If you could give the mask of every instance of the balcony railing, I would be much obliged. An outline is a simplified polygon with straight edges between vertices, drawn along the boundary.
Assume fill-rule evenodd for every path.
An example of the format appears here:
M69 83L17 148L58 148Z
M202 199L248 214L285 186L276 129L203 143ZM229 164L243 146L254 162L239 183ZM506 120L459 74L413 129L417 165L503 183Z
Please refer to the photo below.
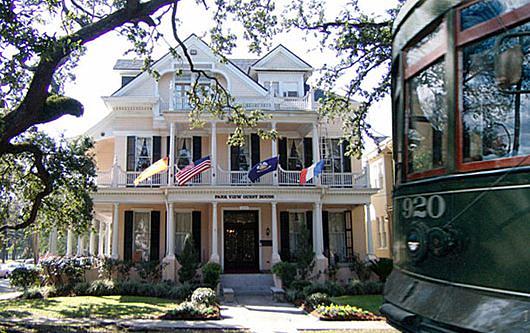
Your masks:
M300 171L295 171L283 170L280 166L276 173L270 173L263 176L254 183L249 180L247 175L247 171L229 171L218 167L216 174L216 186L269 186L314 187L320 185L327 187L338 188L355 188L360 189L369 187L367 174L365 169L362 173L323 173L318 180L313 179L303 185L300 184ZM134 187L134 181L141 172L124 171L119 166L115 166L111 170L98 172L96 182L98 187ZM141 182L137 187L159 187L168 185L168 173L164 172L153 176ZM185 186L212 186L212 168L191 179ZM175 174L180 170L175 167ZM173 186L178 186L176 179ZM273 179L277 175L277 182Z

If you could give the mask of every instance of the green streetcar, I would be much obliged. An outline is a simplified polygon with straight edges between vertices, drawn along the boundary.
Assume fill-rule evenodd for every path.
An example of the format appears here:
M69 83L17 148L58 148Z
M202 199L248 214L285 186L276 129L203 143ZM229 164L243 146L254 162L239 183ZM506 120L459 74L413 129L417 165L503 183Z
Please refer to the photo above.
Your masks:
M380 310L395 327L408 332L530 332L530 0L408 0L399 14L394 26L392 95L396 184L394 192L394 254L396 266L386 285L384 306Z

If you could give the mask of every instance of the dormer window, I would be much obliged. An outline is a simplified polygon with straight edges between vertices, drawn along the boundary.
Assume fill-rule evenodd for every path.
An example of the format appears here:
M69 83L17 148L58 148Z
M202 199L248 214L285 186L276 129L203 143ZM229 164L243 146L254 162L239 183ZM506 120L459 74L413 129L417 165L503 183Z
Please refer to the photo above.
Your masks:
M191 109L188 94L191 90L192 85L195 81L195 79L191 73L186 73L181 75L176 76L175 80L174 95L174 105L175 109L180 110L187 109ZM208 88L212 82L208 78L201 76L198 82L200 86ZM198 94L202 93L200 87L197 91Z
M272 93L274 97L276 97L280 96L280 86L278 81L265 81L264 84L265 88L270 92Z
M283 85L283 97L297 97L299 96L298 91L298 86L296 82L284 82Z

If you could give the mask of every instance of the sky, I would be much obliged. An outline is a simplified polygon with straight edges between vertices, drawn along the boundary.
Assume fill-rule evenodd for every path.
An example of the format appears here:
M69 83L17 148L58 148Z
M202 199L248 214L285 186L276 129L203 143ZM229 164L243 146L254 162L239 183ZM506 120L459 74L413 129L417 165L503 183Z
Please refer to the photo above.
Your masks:
M86 53L80 60L74 71L76 79L65 84L65 94L78 100L84 105L85 109L84 115L80 118L67 116L41 127L52 135L64 134L67 138L82 134L106 116L109 112L100 97L110 95L120 87L121 81L119 74L112 69L117 59L122 58L131 58L133 55L123 55L129 46L126 41L115 33L109 33L87 44ZM302 40L303 34L290 32L277 35L272 42L273 47L281 43L303 59L317 69L324 65L333 54L324 54L318 50L316 40L306 42ZM193 0L182 1L178 9L178 15L181 22L179 29L179 37L184 38L193 33L201 36L205 34L211 26L210 14L203 9L198 7ZM368 116L369 121L377 133L391 136L391 107L388 98L382 102L372 107ZM390 0L359 0L363 12L376 14L381 13L396 1ZM241 39L230 57L235 58L256 58L259 56L248 52L247 44ZM331 16L340 11L348 0L327 0L326 12ZM173 41L170 24L167 20L160 28L169 42ZM168 52L166 44L161 43L154 52L154 60ZM227 22L232 30L238 31L238 23ZM340 91L346 80L338 83L336 91Z

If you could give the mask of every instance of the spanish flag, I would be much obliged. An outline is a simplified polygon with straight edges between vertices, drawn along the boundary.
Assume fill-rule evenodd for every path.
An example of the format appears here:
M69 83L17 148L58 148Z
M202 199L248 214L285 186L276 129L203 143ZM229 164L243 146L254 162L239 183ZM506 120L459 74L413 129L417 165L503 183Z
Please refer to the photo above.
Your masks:
M134 181L134 185L138 187L138 184L146 179L147 179L158 173L166 171L168 168L168 161L169 161L168 157L164 157L150 166L142 172L140 174Z

